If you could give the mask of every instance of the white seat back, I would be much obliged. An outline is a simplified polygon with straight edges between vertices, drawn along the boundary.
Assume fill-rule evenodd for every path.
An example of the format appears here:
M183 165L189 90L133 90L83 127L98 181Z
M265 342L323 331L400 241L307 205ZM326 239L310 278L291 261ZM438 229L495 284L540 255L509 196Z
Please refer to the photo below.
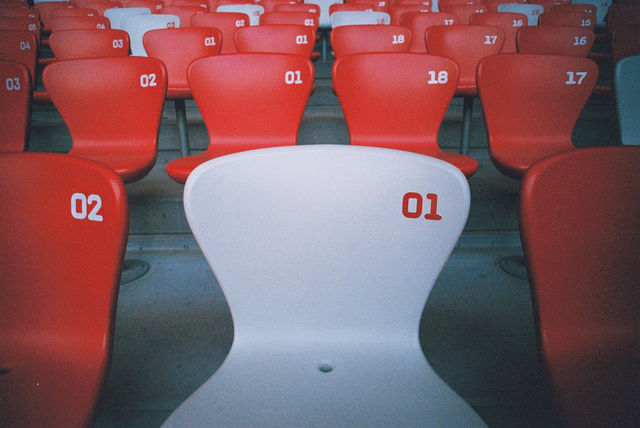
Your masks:
M390 25L390 15L384 12L370 11L338 11L331 14L330 19L332 28L345 25Z
M640 145L640 81L637 79L640 74L640 56L633 56L624 58L618 61L615 66L614 83L621 139L622 145Z
M151 15L132 15L125 17L122 21L122 29L129 33L131 52L131 56L140 56L144 57L148 56L143 44L143 37L145 32L157 29L176 28L180 28L180 20L178 16L169 14L155 14Z
M110 22L110 27L113 29L122 29L122 21L126 16L133 15L150 15L152 11L148 8L144 7L127 7L123 8L111 8L104 11L104 16L108 18Z

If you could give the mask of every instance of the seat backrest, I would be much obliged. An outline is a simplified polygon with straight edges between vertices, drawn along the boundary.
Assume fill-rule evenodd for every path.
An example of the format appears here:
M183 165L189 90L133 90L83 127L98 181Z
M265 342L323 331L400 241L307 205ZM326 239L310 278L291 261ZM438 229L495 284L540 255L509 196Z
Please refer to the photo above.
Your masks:
M126 183L144 177L155 163L159 130L167 84L165 65L157 59L137 57L110 57L57 61L47 66L43 72L43 82L46 90L69 130L72 138L72 146L70 154L91 156L103 154L118 155L125 159L128 154L145 157L147 163L144 169L118 171Z
M315 44L315 32L312 27L300 25L261 25L257 26L239 28L235 34L235 43L239 52L287 53L291 54L300 55L306 58L310 58Z
M355 3L335 3L330 6L329 10L329 14L331 15L336 12L351 11L375 11L376 9L375 2L373 1L370 3L365 3L361 2Z
M334 12L330 17L332 29L344 25L390 25L390 17L388 13L375 11L340 11L338 12Z
M427 296L455 244L466 221L469 205L469 189L464 176L454 167L439 160L411 153L368 147L323 145L273 148L237 154L203 164L190 175L184 191L185 211L191 228L225 294L233 315L235 342L288 339L298 341L301 348L338 338L341 343L359 343L374 335L384 344L389 339L416 341L417 329Z
M331 5L336 4L344 3L344 0L311 0L307 1L305 0L304 3L310 3L315 4L320 7L319 26L320 29L326 30L331 28L330 15L329 8L330 10Z
M122 181L111 169L97 163L63 154L41 153L0 154L0 185L3 202L0 206L0 223L11 227L3 227L0 254L4 262L0 266L0 373L0 426L86 426L91 424L106 377L111 355L118 289L127 239L129 216L126 192Z
M523 178L519 218L522 242L527 262L539 348L553 394L564 423L570 426L635 426L640 418L640 402L638 352L640 348L640 301L639 290L640 266L638 259L640 252L640 147L618 147L580 149L546 158L533 165Z
M40 18L39 13L37 9L31 7L27 8L23 7L8 7L0 6L0 17L24 17L37 19L39 22Z
M503 32L505 37L503 45L500 53L517 53L516 40L516 35L519 28L526 26L528 21L526 15L518 13L500 12L486 12L471 15L470 20L470 25L481 25L499 27Z
M478 62L484 57L500 53L505 37L503 32L499 27L474 25L457 25L455 26L433 26L427 29L425 37L427 52L431 54L443 56L453 59L459 65L460 73L457 94L463 96L472 96L477 94L476 79L476 71Z
M148 15L131 15L123 18L121 23L122 29L128 33L130 38L131 56L148 56L143 43L144 34L149 31L157 29L169 29L180 28L180 19L177 15L161 14Z
M335 57L339 58L346 55L357 53L388 52L407 52L411 43L412 33L407 27L395 25L350 25L337 27L331 31L330 35L331 43Z
M232 55L222 55L201 59L193 62L188 69L188 79L195 100L202 115L210 137L209 151L215 156L246 150L272 146L295 145L300 124L314 82L314 70L310 59L298 55L269 53L240 53Z
M220 53L236 53L237 49L235 42L235 33L237 29L245 26L249 26L250 21L249 16L243 13L225 12L219 13L215 12L192 15L191 22L192 27L211 27L219 29L222 34L222 44Z
M293 2L295 2L295 0L261 0L260 3L264 8L264 13L267 13L274 12L277 5L285 4L289 4ZM302 3L297 3L300 4Z
M568 3L563 3L552 6L551 11L552 13L557 12L581 12L592 13L596 14L598 9L595 4L590 4Z
M582 57L586 57L591 50L595 39L595 35L593 31L587 27L547 26L533 26L520 28L516 36L518 53L537 54L560 55L566 55Z
M609 8L612 4L612 0L572 0L572 4L588 4L597 6L597 14L596 12L597 20L597 25L604 25L606 16L607 17Z
M53 53L57 60L104 57L119 56L128 56L130 43L128 34L124 30L104 29L93 29L85 30L82 29L78 30L70 30L54 31L49 38L50 46Z
M226 4L217 7L215 12L227 12L242 13L249 17L249 25L259 25L260 21L260 15L264 14L264 9L261 5L247 4Z
M458 23L461 25L468 25L470 21L470 17L475 14L479 14L487 12L488 8L482 4L473 4L455 3L440 5L440 11L444 13L450 13L458 16Z
M64 1L43 1L34 3L34 8L39 12L41 23L42 21L42 27L44 31L50 31L51 11L58 8L72 8L76 6L73 2L62 0Z
M146 7L125 7L123 8L111 8L104 11L104 16L108 18L110 22L112 29L122 29L122 20L126 17L132 15L151 15L151 10Z
M160 13L165 6L165 2L161 0L134 0L126 3L126 7L144 7L149 8L152 14Z
M122 8L123 6L122 2L116 1L111 0L109 1L95 1L84 3L83 6L91 8L97 11L100 16L105 16L105 11L114 8Z
M50 15L50 19L53 20L59 18L68 17L91 16L99 16L96 10L91 8L81 7L75 7L73 8L58 8L51 10Z
M105 16L80 16L76 17L67 17L57 18L51 21L51 29L52 33L59 31L69 30L92 29L110 29L110 21Z
M260 25L302 25L310 27L314 30L314 35L317 31L319 23L318 16L312 12L266 12L259 17Z
M273 12L310 12L315 14L318 18L320 17L321 9L319 5L311 3L279 3L273 6Z
M41 38L41 26L40 22L37 18L21 17L0 17L0 30L27 31L31 32L36 38L39 45Z
M640 83L637 78L640 74L640 55L622 58L615 64L614 85L621 139L622 144L627 145L640 145L640 104L638 101L640 98Z
M220 30L210 27L187 27L185 28L151 30L145 33L143 39L144 46L149 56L160 60L166 65L169 89L188 89L187 70L190 63L196 59L220 54L222 36Z
M533 151L538 143L564 148L573 147L571 140L573 128L598 79L598 65L590 59L570 56L519 54L499 54L482 59L478 65L477 78L478 89L484 115L489 143L491 150L531 144Z
M34 34L28 31L0 30L0 60L6 60L21 63L27 67L31 76L32 87L35 87L36 68L38 55L38 43Z
M520 13L526 15L528 19L528 25L533 26L538 25L538 18L544 11L544 6L535 4L513 3L504 3L498 5L497 10L499 12L505 12Z
M372 53L349 55L336 59L333 69L333 80L336 92L346 119L352 145L372 146L392 148L420 153L424 148L437 146L437 136L442 121L456 89L459 73L457 64L453 60L439 56L414 53Z
M0 60L0 152L19 152L27 149L29 140L29 128L31 112L32 86L30 73L26 65L11 61Z
M390 25L402 25L401 20L402 16L406 13L412 12L416 12L431 13L431 7L426 5L421 4L395 4L389 8L388 12L390 16Z
M199 6L168 6L163 8L160 12L161 14L174 15L179 17L180 23L180 27L189 27L191 26L190 22L193 15L207 12L207 10Z
M597 21L596 13L584 12L545 12L539 16L538 25L543 26L562 26L585 27L593 30L595 28Z
M441 12L435 13L409 12L404 14L403 14L400 21L401 25L409 28L412 35L411 40L411 44L409 48L409 52L417 52L426 53L425 33L428 28L435 25L458 25L458 19L457 15Z
M614 64L626 57L640 55L640 19L637 25L622 25L617 27L612 31L610 41L611 58ZM640 18L640 14L637 15Z

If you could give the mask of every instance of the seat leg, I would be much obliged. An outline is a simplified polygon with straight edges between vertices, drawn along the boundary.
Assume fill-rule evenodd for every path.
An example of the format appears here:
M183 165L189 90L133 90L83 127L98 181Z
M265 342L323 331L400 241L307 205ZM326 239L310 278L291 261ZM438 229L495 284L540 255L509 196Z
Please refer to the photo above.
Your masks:
M474 97L465 97L463 105L462 127L461 144L460 149L460 153L464 155L468 155L469 149L470 129L471 125Z
M178 129L179 134L181 155L182 157L190 155L189 140L187 126L186 109L186 105L185 100L175 100L175 106Z

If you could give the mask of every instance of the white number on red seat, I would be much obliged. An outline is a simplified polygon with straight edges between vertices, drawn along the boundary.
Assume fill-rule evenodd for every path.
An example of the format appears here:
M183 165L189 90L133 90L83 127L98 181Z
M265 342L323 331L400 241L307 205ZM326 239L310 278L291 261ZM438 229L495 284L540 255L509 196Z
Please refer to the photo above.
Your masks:
M306 44L304 45L308 44L308 42L307 35L297 35L296 38L296 44L301 45Z
M286 84L292 85L293 84L302 84L303 82L301 79L301 72L299 71L287 71L285 74L285 80Z
M16 77L12 78L7 78L5 83L7 91L15 91L20 90L21 86L20 83L20 79L19 77Z
M215 38L213 37L206 37L204 40L205 47L206 46L216 46Z
M236 27L244 27L245 25L245 20L237 20L235 23Z
M144 74L140 76L140 83L141 87L153 87L157 86L156 78L156 74L154 73L150 73L152 74Z
M578 36L574 37L574 46L583 46L587 44L587 36L577 37Z
M392 44L402 44L405 42L405 38L403 34L399 34L401 35L393 35L393 40Z
M587 76L587 72L567 72L568 79L565 83L568 85L576 84L580 85L585 77ZM577 81L576 82L575 78L578 77Z
M448 72L446 71L439 71L436 76L436 71L428 71L430 78L428 82L426 83L431 84L444 84L448 82Z
M114 49L123 48L124 46L124 44L123 39L114 39L113 42L113 47Z
M511 26L515 27L519 27L524 25L523 20L521 19L517 20L515 20L513 21L513 25Z
M100 195L92 194L87 197L84 193L74 193L71 198L71 213L74 218L81 220L87 219L91 221L95 221L99 222L103 221L103 216L98 213L102 205ZM91 207L91 211L87 210Z
M488 45L491 44L495 44L498 36L494 35L486 35L484 44Z
M30 50L31 48L30 43L27 41L21 41L20 44L20 50Z

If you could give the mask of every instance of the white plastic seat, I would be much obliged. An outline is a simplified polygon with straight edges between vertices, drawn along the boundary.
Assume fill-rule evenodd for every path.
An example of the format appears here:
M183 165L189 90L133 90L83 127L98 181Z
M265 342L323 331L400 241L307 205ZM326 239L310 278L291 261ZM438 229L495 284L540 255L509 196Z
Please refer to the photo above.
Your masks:
M143 36L148 31L159 29L174 28L180 28L180 19L178 16L169 14L155 14L151 15L133 15L125 17L121 22L122 28L129 34L131 51L131 56L139 56L146 57L148 56L143 43Z
M614 83L616 103L621 137L621 141L623 145L640 145L640 83L637 78L640 73L640 56L633 56L624 58L618 61L615 66Z
M188 222L227 299L234 321L234 340L229 354L219 370L172 414L164 426L436 426L484 426L482 419L431 369L419 345L418 328L427 297L458 239L468 216L470 196L467 181L459 170L446 162L413 153L370 147L317 145L270 148L239 153L207 161L192 172L185 185L184 202Z
M110 28L115 29L122 29L121 23L124 18L130 15L150 15L152 11L148 8L144 7L127 7L123 8L111 8L104 11L104 16L108 18L110 22Z
M523 14L527 16L529 26L533 26L538 25L538 19L540 15L544 12L544 7L540 5L536 4L512 3L505 3L501 4L497 7L498 12L519 13Z
M250 26L259 25L260 15L264 14L264 7L259 5L251 4L228 4L226 5L222 5L217 7L216 12L226 12L245 13L249 18L250 22Z
M345 25L390 25L390 18L389 13L373 11L341 11L331 14L330 19L332 28Z

